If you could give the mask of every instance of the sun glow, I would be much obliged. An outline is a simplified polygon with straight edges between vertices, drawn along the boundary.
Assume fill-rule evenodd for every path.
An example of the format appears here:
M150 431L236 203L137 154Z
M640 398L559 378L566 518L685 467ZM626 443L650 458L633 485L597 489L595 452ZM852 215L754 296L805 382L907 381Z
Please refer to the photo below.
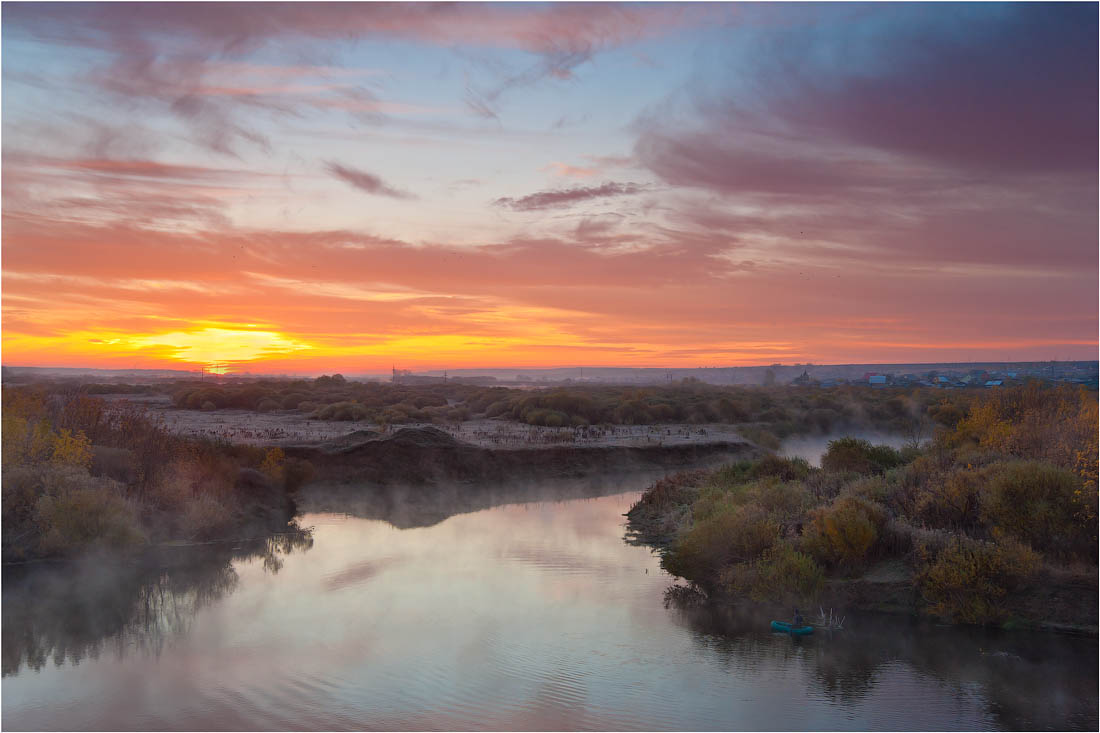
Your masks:
M130 339L131 344L138 348L170 349L169 358L194 364L222 364L228 362L237 363L282 356L310 349L311 346L274 331L233 328L209 327L193 331L179 331Z

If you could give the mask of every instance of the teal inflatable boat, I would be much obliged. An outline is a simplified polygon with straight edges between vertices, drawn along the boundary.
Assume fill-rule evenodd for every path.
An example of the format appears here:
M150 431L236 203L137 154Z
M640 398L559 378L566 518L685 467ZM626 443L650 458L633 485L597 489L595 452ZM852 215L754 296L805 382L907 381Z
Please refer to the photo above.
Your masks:
M793 627L790 623L772 620L770 625L773 632L779 632L788 633L792 635L809 635L813 633L813 627L808 625L799 627Z

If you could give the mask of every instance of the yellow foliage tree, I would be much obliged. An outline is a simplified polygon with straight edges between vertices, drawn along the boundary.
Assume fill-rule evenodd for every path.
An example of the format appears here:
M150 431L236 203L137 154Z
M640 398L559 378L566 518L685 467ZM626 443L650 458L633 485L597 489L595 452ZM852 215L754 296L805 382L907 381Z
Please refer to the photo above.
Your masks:
M268 450L260 467L261 471L274 481L282 481L284 476L286 459L284 451L280 447L275 447Z
M78 466L88 469L91 465L92 455L90 440L79 430L75 435L68 429L63 429L57 434L53 436L53 443L51 455L51 460L56 463Z

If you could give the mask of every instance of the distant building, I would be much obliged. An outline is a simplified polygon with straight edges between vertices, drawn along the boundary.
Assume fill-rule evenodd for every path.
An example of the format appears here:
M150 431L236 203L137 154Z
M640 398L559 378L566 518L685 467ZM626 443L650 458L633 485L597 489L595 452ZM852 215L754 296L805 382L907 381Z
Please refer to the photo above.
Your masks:
M1004 380L990 380L985 382L985 387L997 387L1002 386Z
M887 375L872 375L868 377L868 383L872 385L886 385L887 381Z
M797 386L809 386L813 382L812 378L808 374L808 372L804 370L802 374L791 382L792 385Z

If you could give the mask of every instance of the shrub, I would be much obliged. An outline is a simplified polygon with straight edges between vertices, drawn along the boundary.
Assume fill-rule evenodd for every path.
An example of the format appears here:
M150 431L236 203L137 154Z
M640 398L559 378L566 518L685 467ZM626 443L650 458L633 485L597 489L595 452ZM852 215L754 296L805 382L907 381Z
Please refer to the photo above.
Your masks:
M290 410L299 409L301 403L308 401L308 395L296 392L292 392L284 396L281 401L282 408Z
M1019 542L1009 539L994 543L959 538L931 559L926 552L917 577L917 583L931 614L966 623L988 623L1003 620L1007 615L1007 611L1000 603L1008 592L1019 589L1033 576L1039 565L1039 557L1034 551Z
M283 482L285 474L285 467L286 459L284 451L278 447L274 447L267 450L263 461L260 467L260 471L277 484Z
M698 496L698 486L708 474L704 470L693 470L679 473L660 479L643 494L636 505L660 509L690 504L694 502Z
M542 408L538 408L527 413L525 420L528 424L549 427L561 427L570 425L570 419L568 415L563 412L557 410Z
M184 503L180 512L178 521L179 531L184 538L202 540L220 536L232 523L231 511L216 498L207 494L198 494L188 498Z
M849 476L843 474L831 473L823 471L814 471L803 482L806 491L817 500L833 500L848 485Z
M726 586L732 592L747 595L755 601L792 602L804 603L816 598L824 585L824 572L811 556L798 551L788 543L781 542L765 550L756 562L731 566L721 575Z
M775 477L782 481L794 481L806 478L811 470L810 464L804 459L798 457L788 458L782 457L772 454L767 454L752 465L749 474L752 478Z
M706 519L696 522L691 528L676 544L664 560L666 569L672 574L699 582L711 582L721 568L734 563L754 560L778 539L778 524L760 508L751 506L732 506L726 505Z
M261 413L274 411L280 409L281 403L272 398L266 397L261 399L256 406L256 410Z
M123 498L118 484L108 479L94 479L85 472L79 479L67 478L63 481L65 488L47 493L39 498L36 508L36 520L41 531L40 549L47 554L71 553L97 547L104 547L118 550L130 548L144 543L145 539L133 507Z
M810 525L804 536L804 547L818 559L827 564L852 570L864 567L879 536L879 528L886 522L886 514L883 507L867 500L848 495L841 495L830 505L814 510L810 515Z
M801 515L812 503L812 498L800 482L784 482L773 478L754 482L736 497L737 503L752 504L779 519L787 520Z
M983 481L977 471L962 469L940 476L935 477L924 483L916 494L914 502L914 516L931 526L960 529L972 528L978 523L979 495Z
M772 432L766 429L756 427L738 428L742 436L748 440L754 443L762 449L775 451L780 448L781 442L779 438Z
M348 401L340 401L325 406L316 411L315 416L323 420L348 421L357 421L365 419L367 415L366 409L361 405L357 403Z
M92 461L92 454L90 441L80 430L74 435L69 429L61 429L53 438L53 444L51 454L51 461L58 463L77 466L86 468L90 466Z
M144 501L149 505L159 509L174 513L178 511L193 494L194 478L184 465L176 461L158 480L151 484L145 494Z
M90 470L93 475L103 475L125 484L131 483L135 480L137 471L134 452L121 448L115 448L107 446L95 445L92 449L92 460Z
M283 469L283 480L285 489L290 492L295 491L303 485L309 482L314 477L314 467L310 462L304 459L296 458L288 458L284 464Z
M829 442L826 452L822 458L822 468L827 471L836 472L854 472L864 474L880 474L891 468L901 465L902 461L900 454L894 449L887 446L874 446L865 440L849 437L845 437Z
M988 469L989 477L981 491L981 517L993 529L1005 532L1039 549L1063 555L1095 551L1088 524L1081 521L1075 509L1074 500L1080 481L1072 471L1033 461L999 464Z

